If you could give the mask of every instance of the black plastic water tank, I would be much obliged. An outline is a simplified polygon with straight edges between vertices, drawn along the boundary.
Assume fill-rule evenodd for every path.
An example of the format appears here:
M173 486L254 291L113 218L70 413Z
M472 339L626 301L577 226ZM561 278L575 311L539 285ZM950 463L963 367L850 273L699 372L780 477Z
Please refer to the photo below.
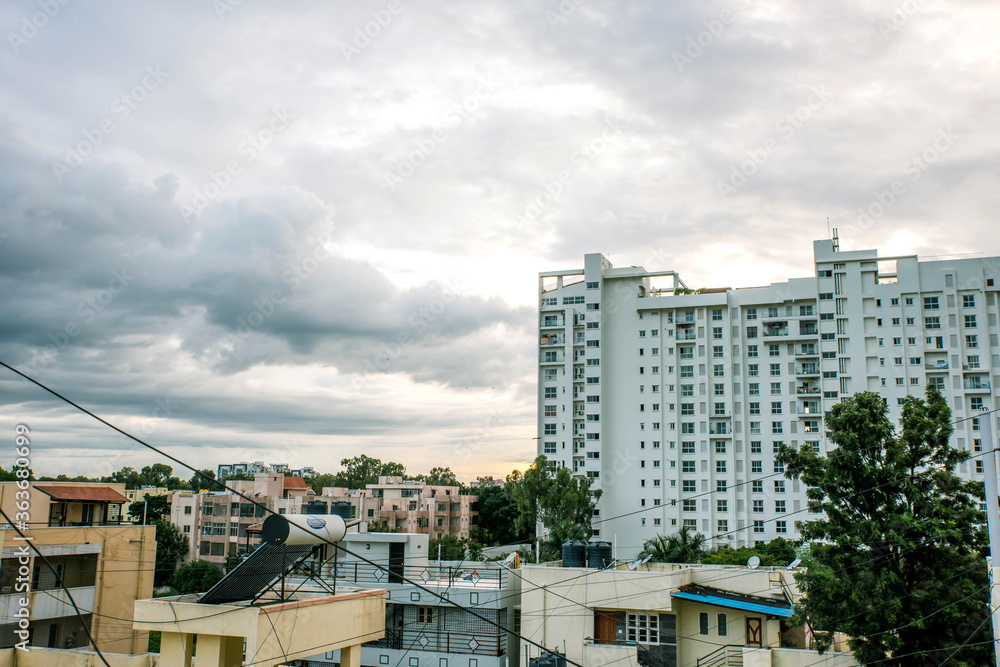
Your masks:
M325 515L329 514L326 502L317 500L306 502L305 514L314 515Z
M603 568L609 566L613 560L613 551L611 543L606 541L591 541L588 546L588 564L590 568Z
M570 540L562 543L562 567L571 567L586 568L586 543L578 540Z
M354 507L350 502L344 501L337 502L331 503L329 513L335 515L341 516L345 520L354 519Z

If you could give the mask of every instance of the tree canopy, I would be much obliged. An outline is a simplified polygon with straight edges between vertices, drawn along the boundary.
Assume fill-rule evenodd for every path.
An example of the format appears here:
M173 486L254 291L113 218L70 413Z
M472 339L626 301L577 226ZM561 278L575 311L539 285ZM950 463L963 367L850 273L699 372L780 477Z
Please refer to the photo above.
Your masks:
M508 477L504 489L515 506L518 515L514 523L516 532L533 534L538 520L549 530L541 559L558 559L562 542L567 539L588 539L592 533L591 524L596 501L601 491L591 492L591 479L574 477L567 467L551 468L545 456L538 456L531 467L523 473L515 469Z
M687 527L682 527L678 532L670 536L658 535L645 542L637 557L642 558L650 556L652 562L667 563L698 563L707 552L705 535L698 533L691 533Z
M821 517L798 523L802 537L813 542L804 572L796 576L805 595L796 612L815 629L821 649L829 645L829 632L846 632L857 660L863 664L887 661L900 666L938 664L948 658L952 667L989 664L992 660L986 570L981 552L985 543L984 515L977 508L983 485L960 480L954 470L971 455L950 446L951 412L934 384L927 386L926 400L911 396L904 399L901 433L896 434L884 400L874 392L861 392L834 406L826 424L836 448L823 458L806 446L798 451L783 447L777 459L786 464L786 476L806 483L809 509Z
M170 587L180 594L203 593L207 591L223 577L222 568L210 562L202 560L194 560L184 565L176 571L170 581Z
M170 517L170 503L167 495L161 495L157 496L150 496L145 499L131 503L128 508L128 515L136 522L142 521L145 515L147 523L151 524L160 519L166 518L168 521Z
M152 522L155 527L156 550L154 570L154 586L163 586L168 582L174 573L177 563L188 553L188 539L182 535L177 526L164 519L159 519Z

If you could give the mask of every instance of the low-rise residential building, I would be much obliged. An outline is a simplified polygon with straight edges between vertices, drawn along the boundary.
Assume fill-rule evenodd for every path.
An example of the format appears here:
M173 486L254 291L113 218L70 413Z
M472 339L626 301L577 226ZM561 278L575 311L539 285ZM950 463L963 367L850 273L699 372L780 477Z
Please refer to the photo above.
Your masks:
M83 621L101 648L109 653L134 654L146 652L149 633L133 630L131 622L135 601L152 595L156 543L154 527L120 524L120 506L125 499L114 484L84 484L32 483L28 496L29 518L22 530L30 540L30 545L10 526L0 527L0 648L13 646L24 639L15 635L20 618L17 614L25 598L29 609L29 646L61 649L84 648L88 645L86 632L69 598L70 594L83 615ZM14 508L16 482L0 484L0 500L7 515L14 519L18 510ZM36 553L35 549L41 552L57 572L52 571Z
M279 463L266 465L261 461L228 464L220 464L217 468L217 479L222 480L235 475L254 475L265 472L280 473L287 473L293 476L304 477L313 477L317 474L312 466L304 466L298 469L291 469L287 464Z
M347 586L375 587L385 589L385 638L362 645L361 665L384 665L503 667L516 664L516 642L508 632L516 601L509 589L511 578L507 569L499 564L468 561L435 561L428 558L429 538L425 533L347 533L336 549L336 556L321 567L324 580ZM340 663L339 651L330 651L310 657L309 665L319 667ZM454 605L473 609L475 613L497 624L499 628ZM363 562L356 554L382 567Z
M33 482L28 490L27 502L29 518L25 524L29 527L89 526L98 525L119 525L123 522L125 511L124 506L128 501L124 484L107 483L53 482ZM0 506L7 515L13 517L19 510L16 495L18 490L16 481L0 483Z
M328 502L348 502L353 509L355 519L384 523L391 531L428 534L432 540L450 534L469 539L479 513L476 508L477 496L461 494L458 486L431 485L415 480L405 480L401 477L382 476L377 484L368 484L364 490L352 490L340 487L324 487L322 495L312 500Z
M660 667L683 665L745 665L783 667L846 667L858 665L850 653L830 652L822 655L810 649L811 637L804 627L790 624L794 603L800 596L791 569L649 563L632 570L626 565L605 569L552 566L527 566L518 570L513 588L520 601L518 612L520 632L528 639L560 653L578 664ZM538 657L542 650L522 640L518 656Z
M185 561L200 559L219 564L225 564L227 558L251 551L260 543L259 534L246 530L264 519L266 512L264 508L280 514L301 514L308 494L312 493L302 478L267 472L256 474L253 481L239 480L228 483L237 493L206 492L198 494L172 494L170 519L189 540L189 551Z

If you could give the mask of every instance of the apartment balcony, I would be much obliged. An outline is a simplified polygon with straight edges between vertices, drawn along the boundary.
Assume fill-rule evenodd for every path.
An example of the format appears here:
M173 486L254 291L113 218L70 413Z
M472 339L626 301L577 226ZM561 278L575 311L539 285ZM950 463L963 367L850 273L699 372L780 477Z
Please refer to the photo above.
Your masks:
M794 354L797 357L818 357L819 353L818 348L814 345L795 345Z
M966 391L980 391L989 392L991 388L991 384L988 380L976 378L965 378L963 386Z
M692 315L687 315L685 316L678 316L675 320L676 324L680 325L687 324L695 322L695 317Z
M732 435L732 430L729 423L723 422L721 423L711 423L708 432L712 436L728 436Z
M561 336L541 336L540 341L540 346L565 345L565 338Z
M544 365L546 364L565 363L566 358L565 354L555 353L547 353L541 357L540 364Z
M818 334L818 327L814 323L812 324L800 323L799 331L799 335L808 336L814 336Z
M561 318L559 319L549 319L547 318L543 320L540 328L565 327L565 320Z
M795 366L795 375L800 376L820 376L820 368L818 364L803 364Z
M796 394L803 395L816 395L820 394L820 389L819 385L813 384L805 384L796 387Z
M930 361L930 360L925 363L925 369L931 371L944 371L949 369L949 363L945 358L940 360L936 360Z
M764 338L777 337L787 337L789 334L789 330L787 326L783 327L775 327L765 326L762 334Z
M686 332L682 333L680 329L676 337L676 340L681 341L696 340L696 334L694 331Z
M805 403L798 406L797 410L797 414L801 415L816 416L822 414L822 409L819 403Z

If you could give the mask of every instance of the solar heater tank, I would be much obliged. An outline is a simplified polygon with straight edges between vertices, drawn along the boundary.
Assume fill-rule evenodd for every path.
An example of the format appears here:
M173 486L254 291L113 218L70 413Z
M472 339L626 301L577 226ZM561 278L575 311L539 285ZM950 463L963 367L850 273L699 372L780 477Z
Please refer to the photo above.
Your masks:
M344 519L338 515L280 515L272 514L265 519L262 528L262 542L278 545L293 545L316 544L341 541L346 533L346 525Z

